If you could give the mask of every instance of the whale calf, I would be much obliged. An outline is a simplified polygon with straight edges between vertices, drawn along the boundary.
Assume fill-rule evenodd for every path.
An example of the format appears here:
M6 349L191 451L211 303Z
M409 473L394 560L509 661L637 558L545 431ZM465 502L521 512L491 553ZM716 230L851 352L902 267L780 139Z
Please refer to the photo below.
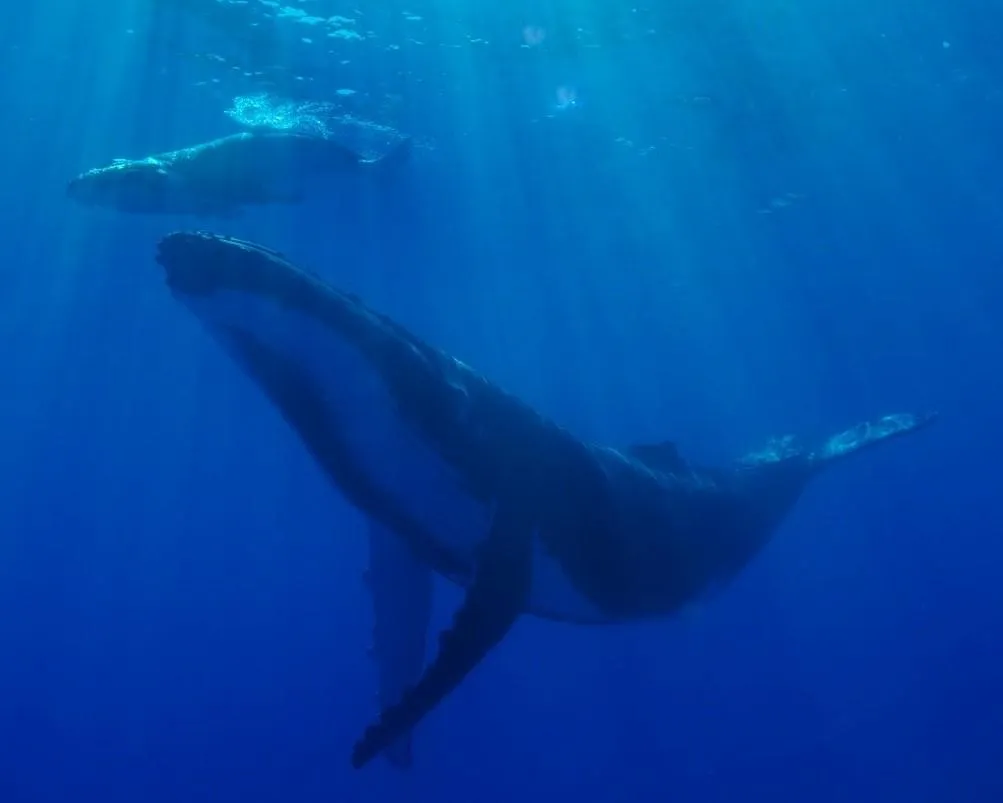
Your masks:
M270 204L294 204L302 202L315 182L330 182L348 175L380 175L407 159L411 148L411 138L404 138L380 158L368 159L327 138L283 131L255 131L234 134L189 147L137 159L116 159L111 164L86 171L72 179L67 186L68 197L84 205L102 207L133 214L179 214L225 218L234 217L246 206Z
M169 289L269 398L340 492L385 535L395 537L419 563L467 589L453 622L439 640L437 653L413 684L405 682L395 703L383 699L381 714L356 743L351 760L357 768L398 743L461 682L524 613L572 622L613 623L668 616L732 578L763 548L809 482L823 467L876 443L921 429L933 415L894 414L848 429L808 451L785 439L722 468L702 468L684 459L671 442L614 447L585 442L466 365L421 340L400 325L259 244L202 232L177 232L162 239L156 253ZM420 615L404 628L412 636L428 623Z

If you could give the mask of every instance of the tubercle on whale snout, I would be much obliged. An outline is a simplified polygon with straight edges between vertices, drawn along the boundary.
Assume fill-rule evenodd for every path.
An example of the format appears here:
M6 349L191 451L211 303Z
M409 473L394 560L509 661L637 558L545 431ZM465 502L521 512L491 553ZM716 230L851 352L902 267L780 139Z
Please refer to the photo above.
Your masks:
M157 261L166 267L165 259L170 259L173 265L177 258L192 258L205 259L213 257L232 258L238 254L288 261L286 256L280 252L249 241L205 231L178 231L167 234L159 242L157 248Z
M182 251L187 250L187 256L194 256L203 257L207 255L207 249L214 249L220 245L230 242L240 242L224 236L205 231L174 231L162 237L157 246L158 256L158 262L165 256L175 257L180 256Z
M295 297L299 286L307 273L296 268L279 252L252 242L204 231L180 231L165 235L157 245L156 261L165 268L168 287L177 292L188 295L207 295L224 288L281 298Z
M204 230L179 230L168 234L162 237L159 243L160 248L177 243L183 243L195 247L212 246L228 250L240 250L252 253L258 253L284 260L288 258L281 252L266 247L255 242Z
M187 273L197 269L200 273L211 273L214 269L218 271L224 261L232 263L237 253L232 247L226 247L230 239L209 232L195 231L180 231L170 233L162 238L157 245L156 261L168 271L169 277L174 274Z
M157 245L155 261L165 269L168 286L172 289L190 295L206 295L214 290L228 267L232 268L234 253L232 249L220 247L225 239L207 232L173 232L162 238Z

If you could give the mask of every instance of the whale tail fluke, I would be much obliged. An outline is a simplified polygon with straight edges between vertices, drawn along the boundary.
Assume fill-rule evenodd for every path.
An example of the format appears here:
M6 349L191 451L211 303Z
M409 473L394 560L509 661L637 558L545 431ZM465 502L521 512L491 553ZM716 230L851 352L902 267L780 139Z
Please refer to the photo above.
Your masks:
M937 413L918 415L905 413L884 416L874 421L865 422L857 425L828 439L821 448L811 454L812 462L821 466L855 453L880 442L914 432L926 427L936 419Z
M399 169L410 160L413 147L412 137L404 136L384 153L374 158L363 160L363 164L369 166L369 169L381 175L394 172Z

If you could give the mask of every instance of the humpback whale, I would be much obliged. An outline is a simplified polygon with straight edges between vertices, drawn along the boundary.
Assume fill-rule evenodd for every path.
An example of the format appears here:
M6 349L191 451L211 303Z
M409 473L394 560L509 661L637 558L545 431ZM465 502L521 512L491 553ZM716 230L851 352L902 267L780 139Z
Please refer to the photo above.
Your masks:
M329 139L304 134L278 131L254 131L234 134L189 147L136 159L116 159L110 164L83 172L67 184L67 196L82 204L109 208L122 212L138 214L181 214L225 218L235 217L245 206L269 204L297 204L305 198L311 182L329 180L340 174L377 175L408 159L411 140L406 137L380 158L368 159Z
M614 448L581 440L460 361L433 347L390 319L259 244L203 232L175 232L160 241L156 258L165 271L167 287L269 398L334 485L385 536L392 536L419 563L465 588L465 597L430 663L417 673L414 650L406 660L416 679L387 685L380 715L356 743L351 761L357 768L397 744L471 672L523 614L583 623L614 623L668 616L733 577L763 548L809 482L824 467L872 445L923 428L933 415L896 414L850 428L809 450L786 438L722 468L705 468L686 461L670 441ZM403 629L413 637L428 624L420 610Z

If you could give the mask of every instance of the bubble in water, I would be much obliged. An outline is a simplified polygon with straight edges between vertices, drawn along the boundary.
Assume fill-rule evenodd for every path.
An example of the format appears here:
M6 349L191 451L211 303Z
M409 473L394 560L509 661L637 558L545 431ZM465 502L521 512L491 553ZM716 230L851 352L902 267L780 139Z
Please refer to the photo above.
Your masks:
M524 44L529 47L534 47L540 45L546 37L545 31L542 27L534 25L525 25L522 30L522 36Z
M557 109L563 111L577 106L578 102L577 92L573 87L567 86L561 86L556 89Z

